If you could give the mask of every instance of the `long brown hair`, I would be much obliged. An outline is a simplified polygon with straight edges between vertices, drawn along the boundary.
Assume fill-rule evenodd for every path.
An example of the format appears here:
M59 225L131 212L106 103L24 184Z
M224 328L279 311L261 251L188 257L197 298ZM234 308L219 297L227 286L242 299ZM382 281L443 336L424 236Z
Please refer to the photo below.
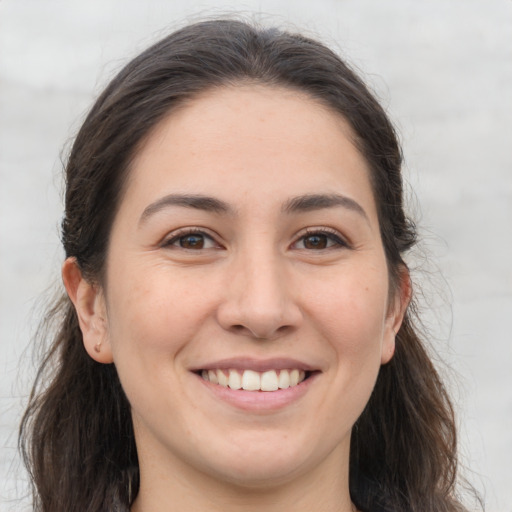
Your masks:
M320 101L351 123L356 143L369 164L391 283L395 285L405 265L403 255L416 243L416 232L404 212L401 170L402 154L395 132L387 116L360 78L332 51L312 39L275 29L262 29L241 21L215 20L190 25L166 37L130 62L112 81L97 100L76 137L66 167L65 215L62 224L62 241L67 257L74 257L87 279L101 284L111 228L122 194L132 158L155 126L174 109L206 89L249 82L299 89ZM120 385L115 366L95 363L85 352L75 310L65 295L48 314L54 321L52 338L42 363L20 429L20 446L33 482L34 510L48 512L95 512L130 506L138 492L139 470L129 404ZM453 408L445 389L421 341L410 308L396 339L396 351L393 360L381 369L373 394L352 431L350 463L350 489L353 501L363 511L424 512L451 512L464 510L456 498L457 455Z

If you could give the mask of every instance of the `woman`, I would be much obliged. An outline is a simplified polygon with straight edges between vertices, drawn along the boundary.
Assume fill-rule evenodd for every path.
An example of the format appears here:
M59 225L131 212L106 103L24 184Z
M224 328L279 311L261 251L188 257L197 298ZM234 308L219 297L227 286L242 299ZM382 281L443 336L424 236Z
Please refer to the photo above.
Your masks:
M414 327L411 312L411 283L403 255L415 244L415 232L403 209L400 148L390 120L359 78L332 52L316 41L277 30L261 30L239 21L217 20L191 25L168 36L128 64L100 96L76 138L66 169L66 202L62 233L66 257L62 274L67 293L52 312L58 326L21 426L21 442L34 485L36 511L129 510L133 512L180 510L464 511L456 496L456 437L451 403Z

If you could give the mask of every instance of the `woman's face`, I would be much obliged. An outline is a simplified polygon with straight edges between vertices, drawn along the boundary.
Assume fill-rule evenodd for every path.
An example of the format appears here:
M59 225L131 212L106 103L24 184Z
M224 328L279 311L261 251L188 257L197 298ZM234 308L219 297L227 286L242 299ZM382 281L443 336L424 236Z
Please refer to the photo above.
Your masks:
M131 406L141 467L175 467L182 474L202 474L228 482L255 486L274 485L314 471L347 471L351 428L368 401L381 364L388 362L394 352L394 337L402 317L400 299L388 304L388 273L367 164L351 141L351 130L341 117L303 94L289 90L259 86L241 86L210 91L173 113L155 129L137 156L111 233L104 290L95 297L96 334L83 333L88 352L99 361L113 360Z

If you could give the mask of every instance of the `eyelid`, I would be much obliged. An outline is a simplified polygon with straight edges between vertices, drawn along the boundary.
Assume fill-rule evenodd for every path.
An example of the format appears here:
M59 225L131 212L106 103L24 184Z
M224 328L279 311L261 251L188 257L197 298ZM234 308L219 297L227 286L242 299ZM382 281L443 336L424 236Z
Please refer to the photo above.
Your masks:
M308 236L317 235L327 236L336 245L323 249L318 249L319 252L331 249L346 248L351 248L349 241L337 230L333 228L323 226L319 227L309 227L299 232L295 237L291 245L291 249L300 241ZM225 248L219 243L217 234L206 228L197 226L189 226L187 227L179 228L166 235L160 244L161 247L170 247L181 238L190 235L200 235L212 241L219 248ZM312 251L311 249L303 249L305 250ZM183 250L188 250L183 248Z
M160 244L161 247L165 248L172 247L179 239L188 235L200 235L208 239L212 240L217 247L215 248L224 248L218 241L218 236L210 230L206 228L197 226L190 226L188 227L178 228L165 236ZM206 249L199 249L197 250L193 250L194 252L198 252ZM183 248L179 248L186 251L187 249Z
M292 247L300 241L305 238L309 236L316 235L322 235L327 236L330 240L335 242L335 246L322 249L318 249L318 252L323 251L335 249L346 248L350 249L352 247L348 240L337 230L333 228L322 226L324 227L309 227L302 231L297 234L294 241L291 245ZM302 249L305 250L312 251L314 250L308 249Z

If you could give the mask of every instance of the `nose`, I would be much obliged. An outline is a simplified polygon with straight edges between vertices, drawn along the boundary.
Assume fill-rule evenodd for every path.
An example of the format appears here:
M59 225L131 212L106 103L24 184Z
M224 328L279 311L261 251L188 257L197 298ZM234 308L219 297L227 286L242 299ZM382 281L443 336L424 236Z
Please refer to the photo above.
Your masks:
M226 287L224 299L217 309L218 321L221 326L228 331L258 339L274 339L297 329L302 322L303 316L297 300L294 299L290 276L285 263L279 261L279 257L275 255L265 254L260 251L238 259L237 263L231 268L229 282Z

